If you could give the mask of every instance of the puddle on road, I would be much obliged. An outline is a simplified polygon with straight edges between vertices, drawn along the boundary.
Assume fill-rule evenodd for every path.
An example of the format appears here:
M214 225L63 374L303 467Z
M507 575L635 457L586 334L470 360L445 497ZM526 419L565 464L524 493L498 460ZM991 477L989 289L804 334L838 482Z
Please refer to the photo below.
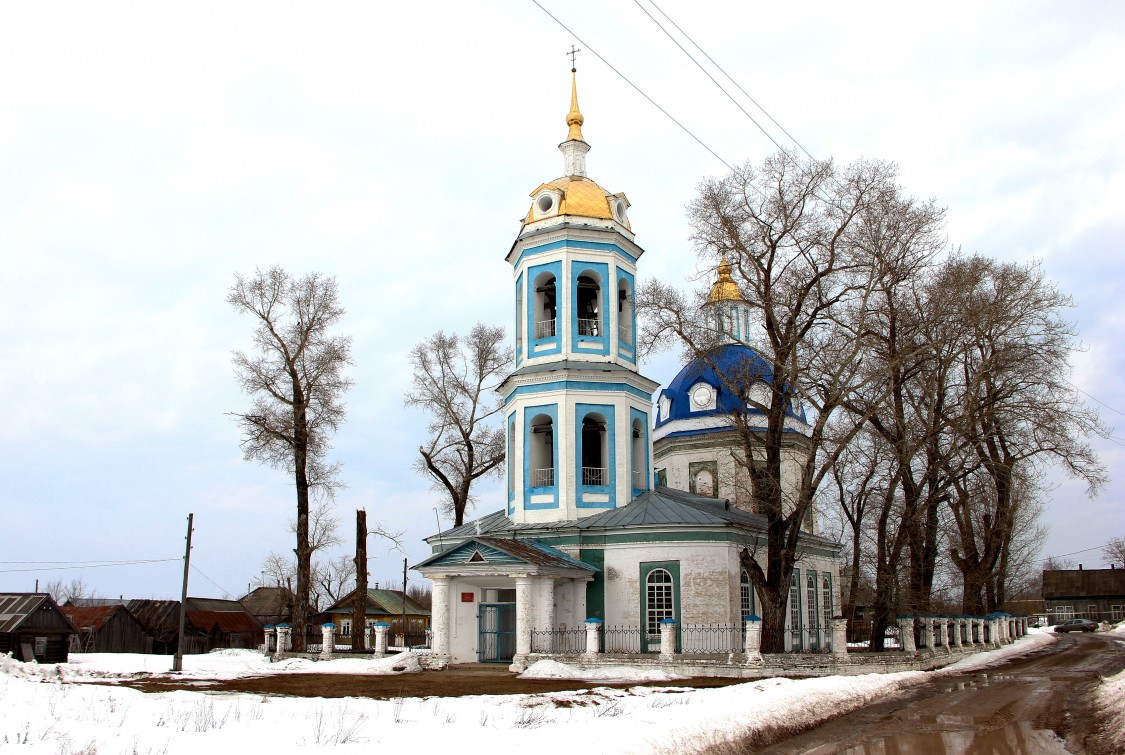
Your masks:
M834 749L830 751L850 755L1008 755L1065 755L1067 751L1062 741L1051 731L1033 729L1027 722L1014 722L1004 727L983 731L968 730L909 734L877 738L846 749ZM971 725L970 721L953 721L964 717L940 717L939 723L965 723ZM819 748L813 752L823 751Z

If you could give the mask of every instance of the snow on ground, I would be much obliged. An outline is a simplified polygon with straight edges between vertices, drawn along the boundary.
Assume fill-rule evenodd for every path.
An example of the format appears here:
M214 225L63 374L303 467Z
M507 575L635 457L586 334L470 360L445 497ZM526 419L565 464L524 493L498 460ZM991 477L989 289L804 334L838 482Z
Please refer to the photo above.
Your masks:
M713 689L666 687L600 688L547 694L390 700L301 698L193 691L146 694L129 688L83 682L119 680L127 676L163 674L170 670L171 658L125 654L72 654L73 662L47 667L0 658L0 751L36 754L119 753L187 755L209 752L259 751L271 753L366 752L377 746L432 752L444 749L472 754L532 747L537 754L689 752L695 744L739 731L799 722L811 724L933 677L925 671L795 680L773 678ZM392 673L395 666L415 668L417 660L405 654L381 660L290 661L272 664L253 651L223 651L201 656L184 656L185 677L200 680L315 670L321 673ZM998 660L1040 647L1045 640L1031 637L984 655ZM640 669L615 670L615 678L637 679ZM565 673L548 665L545 673Z
M660 668L633 666L607 666L585 669L552 660L540 660L530 666L520 674L520 678L535 679L573 679L610 682L646 682L669 681L686 678Z
M1109 743L1119 746L1125 750L1125 670L1104 680L1095 695L1097 707L1108 716L1105 727L1105 735ZM1125 634L1122 630L1125 625L1121 626L1114 633Z
M1057 638L1054 633L1039 629L1031 628L1026 636L1013 643L992 651L971 655L936 672L940 674L947 673L960 673L982 669L997 665L1010 659L1058 642Z

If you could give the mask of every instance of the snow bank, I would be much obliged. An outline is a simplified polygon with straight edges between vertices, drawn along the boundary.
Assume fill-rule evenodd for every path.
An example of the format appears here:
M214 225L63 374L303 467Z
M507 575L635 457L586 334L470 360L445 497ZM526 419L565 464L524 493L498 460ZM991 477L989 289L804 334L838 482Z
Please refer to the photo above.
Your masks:
M1125 670L1103 681L1095 696L1095 702L1097 706L1107 717L1107 722L1101 735L1105 740L1105 744L1117 747L1119 751L1125 752ZM1116 628L1115 633L1125 634L1125 624Z
M540 660L528 667L519 677L530 679L570 679L594 681L635 682L670 681L687 678L658 668L635 666L607 666L584 669L552 660Z
M992 667L1011 659L1034 651L1058 642L1058 638L1051 632L1033 630L1027 635L1016 640L1010 644L994 650L975 654L943 668L933 673L939 674L959 673Z

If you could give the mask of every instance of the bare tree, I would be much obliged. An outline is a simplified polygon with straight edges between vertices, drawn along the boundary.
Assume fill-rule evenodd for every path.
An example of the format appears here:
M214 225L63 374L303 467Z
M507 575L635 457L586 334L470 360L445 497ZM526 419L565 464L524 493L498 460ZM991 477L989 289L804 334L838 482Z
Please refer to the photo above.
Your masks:
M1073 304L1043 274L1036 264L1000 263L980 256L952 258L946 265L938 286L958 317L959 383L946 409L966 456L962 471L954 476L956 492L949 502L955 526L951 556L964 578L964 612L978 614L994 610L1007 599L1007 569L1019 505L1018 478L1033 479L1041 464L1056 460L1071 475L1086 482L1092 496L1105 481L1106 472L1086 438L1108 435L1095 410L1088 408L1069 380L1069 357L1077 347L1073 326L1062 318L1061 311Z
M504 431L494 420L503 407L494 393L507 359L504 328L476 323L465 338L439 331L412 348L413 390L405 395L405 405L423 409L430 416L428 444L419 447L420 458L416 464L416 470L430 477L434 488L447 496L442 505L457 527L463 523L466 510L472 501L472 485L477 479L501 472L505 456Z
M1125 537L1116 537L1109 540L1103 547L1102 551L1106 561L1112 565L1120 564L1121 568L1125 568Z
M303 650L312 581L311 566L313 550L310 535L310 495L332 495L339 486L338 465L326 463L331 436L344 420L343 394L353 385L343 372L350 363L351 338L330 333L345 311L340 304L335 280L313 272L297 280L277 266L248 278L238 274L226 300L241 314L250 314L256 321L253 353L235 352L233 359L236 376L245 392L254 399L246 413L233 413L242 428L242 446L245 458L262 462L293 474L296 491L296 601L292 618L295 649Z
M61 578L53 580L46 585L46 592L50 594L60 606L70 601L77 601L91 596L91 591L83 577L79 576L66 582Z
M840 412L847 398L874 378L862 367L875 268L862 241L862 226L868 214L898 192L893 165L863 161L840 171L831 162L802 162L780 154L757 168L747 165L723 179L705 181L689 210L697 250L708 261L726 257L759 322L760 332L752 344L769 366L770 376L758 375L768 395L749 393L747 412L735 411L730 420L742 446L737 458L749 476L754 510L766 518L765 555L744 548L740 557L754 584L763 615L763 651L782 652L790 580L799 551L798 539L811 513L818 488L833 467L836 458L867 421L867 415ZM699 313L700 300L689 301L670 287L652 281L643 288L637 302L645 318L646 339L653 347L677 341L685 346L689 356L707 361L713 342ZM785 420L797 405L808 412L809 432L796 440ZM746 395L747 376L721 376L738 395ZM782 485L783 475L797 477L796 486Z

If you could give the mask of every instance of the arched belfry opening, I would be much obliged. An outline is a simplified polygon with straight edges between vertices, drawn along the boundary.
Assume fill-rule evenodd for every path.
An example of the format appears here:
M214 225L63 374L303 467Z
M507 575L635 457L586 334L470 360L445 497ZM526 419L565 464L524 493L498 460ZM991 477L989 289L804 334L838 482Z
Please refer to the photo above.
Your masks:
M645 428L640 419L634 419L631 424L631 485L635 495L646 488L646 465L647 461Z
M531 436L529 440L529 468L531 479L531 487L536 488L553 487L555 483L555 456L554 449L555 437L553 420L549 415L539 414L531 419Z
M608 471L609 464L606 419L600 414L592 413L585 416L582 421L581 431L582 467L582 485L587 486L594 486L599 487L608 485Z
M618 282L618 294L617 298L618 306L618 337L620 344L632 347L634 343L634 307L633 296L628 279L622 278Z
M597 274L591 271L585 271L577 277L577 297L576 306L579 336L599 337L602 333L600 305L601 283Z
M534 300L533 315L535 319L534 326L534 338L538 340L556 337L557 331L557 279L551 272L543 272L534 280Z

